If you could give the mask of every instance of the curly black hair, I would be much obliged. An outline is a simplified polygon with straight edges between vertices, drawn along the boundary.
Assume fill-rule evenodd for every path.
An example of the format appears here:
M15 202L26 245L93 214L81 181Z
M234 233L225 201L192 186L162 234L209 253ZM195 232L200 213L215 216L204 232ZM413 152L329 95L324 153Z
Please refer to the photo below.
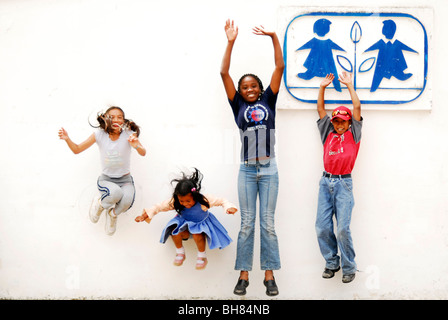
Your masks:
M191 193L195 202L199 202L200 204L210 208L209 201L200 192L201 188L201 184L203 177L202 173L196 168L194 168L194 172L189 176L182 172L182 177L179 179L173 179L170 184L176 183L173 194L174 204L174 208L177 213L181 214L183 209L186 209L180 203L177 195L184 196Z

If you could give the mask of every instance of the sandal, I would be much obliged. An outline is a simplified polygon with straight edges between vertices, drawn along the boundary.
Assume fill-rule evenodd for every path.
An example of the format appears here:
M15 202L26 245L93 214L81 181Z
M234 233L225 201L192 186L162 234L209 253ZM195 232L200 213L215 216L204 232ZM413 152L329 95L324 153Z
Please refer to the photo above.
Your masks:
M176 266L181 266L186 258L185 254L181 253L177 253L175 259L173 263Z
M208 263L207 258L197 257L196 266L196 270L201 270L205 269L205 268L207 264Z

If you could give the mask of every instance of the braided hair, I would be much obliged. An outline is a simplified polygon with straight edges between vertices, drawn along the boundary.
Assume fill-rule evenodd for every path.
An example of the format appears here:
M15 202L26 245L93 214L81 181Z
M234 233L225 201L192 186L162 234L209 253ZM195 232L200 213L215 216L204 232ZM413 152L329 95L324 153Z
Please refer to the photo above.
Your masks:
M264 90L262 82L258 76L254 74L248 73L249 74L245 74L239 79L238 83L237 92L240 93L240 88L242 80L247 77L253 77L258 83L262 94L264 91Z
M176 183L173 194L174 204L174 209L179 215L185 207L181 205L179 201L178 196L185 196L191 193L195 202L199 202L200 204L210 208L210 204L206 197L200 193L201 188L201 184L203 177L202 173L196 168L194 168L194 172L189 176L182 172L182 177L178 179L173 179L170 184Z

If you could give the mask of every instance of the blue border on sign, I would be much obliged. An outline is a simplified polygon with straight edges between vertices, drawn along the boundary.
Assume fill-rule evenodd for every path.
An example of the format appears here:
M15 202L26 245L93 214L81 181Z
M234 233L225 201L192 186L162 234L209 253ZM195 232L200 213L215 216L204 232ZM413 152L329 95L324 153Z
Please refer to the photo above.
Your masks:
M358 13L350 12L346 13L336 12L314 12L300 15L293 18L289 23L286 29L284 39L283 54L286 67L287 65L287 36L290 25L298 18L306 16L337 16L360 17L378 16L379 17L403 17L413 19L419 23L424 33L424 78L423 87L418 89L422 91L414 98L407 101L385 100L361 100L361 104L402 104L411 102L419 98L426 88L428 67L428 39L426 29L420 21L412 15L403 13ZM290 95L301 102L310 103L317 103L317 100L311 100L301 99L297 97L290 91L290 87L287 84L287 66L284 71L284 81L285 87ZM351 100L326 100L326 104L346 104L351 103Z

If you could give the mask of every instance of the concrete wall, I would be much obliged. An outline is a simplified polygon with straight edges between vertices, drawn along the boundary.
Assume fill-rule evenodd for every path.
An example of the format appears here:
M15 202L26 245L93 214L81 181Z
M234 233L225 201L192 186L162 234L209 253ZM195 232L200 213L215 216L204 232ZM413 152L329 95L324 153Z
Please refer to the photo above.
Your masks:
M64 0L2 0L0 4L0 106L4 136L1 140L0 203L0 298L14 299L33 298L41 299L174 298L238 299L232 292L239 273L233 270L240 215L228 216L218 208L212 210L228 230L234 242L222 251L208 251L209 264L206 270L199 272L194 269L196 249L192 240L186 243L187 259L182 268L173 267L174 245L158 243L161 230L174 213L160 213L150 225L134 223L134 218L145 207L170 197L172 191L169 182L181 170L197 166L204 174L204 191L225 197L237 204L238 135L219 75L219 69L226 42L224 23L227 18L235 19L240 31L232 61L231 73L236 79L245 72L256 72L267 84L273 68L272 46L269 39L251 34L251 27L260 24L277 29L282 40L286 27L277 14L282 7L308 5L307 1L229 1L216 3L208 1ZM280 106L277 116L280 187L276 224L283 268L275 273L280 292L278 299L383 299L448 298L448 223L446 121L445 91L447 46L446 37L448 6L445 0L407 0L385 1L322 0L320 7L344 7L348 10L401 10L396 8L411 7L415 14L432 9L434 19L429 29L428 90L424 99L414 101L415 110L404 107L363 109L364 124L362 144L354 172L354 192L356 203L353 214L352 229L359 271L354 283L342 284L340 272L332 281L320 278L325 263L318 249L314 226L319 178L323 169L322 150L316 126L317 114L311 105ZM74 141L81 142L93 132L87 120L111 104L122 106L128 116L142 127L141 141L149 151L145 159L133 154L132 171L136 183L137 197L133 209L119 217L117 233L111 237L104 234L104 216L97 225L90 222L87 215L100 167L96 145L76 157L56 135L62 125ZM263 274L259 269L257 240L254 267L246 299L264 299ZM283 87L281 96L288 101Z

